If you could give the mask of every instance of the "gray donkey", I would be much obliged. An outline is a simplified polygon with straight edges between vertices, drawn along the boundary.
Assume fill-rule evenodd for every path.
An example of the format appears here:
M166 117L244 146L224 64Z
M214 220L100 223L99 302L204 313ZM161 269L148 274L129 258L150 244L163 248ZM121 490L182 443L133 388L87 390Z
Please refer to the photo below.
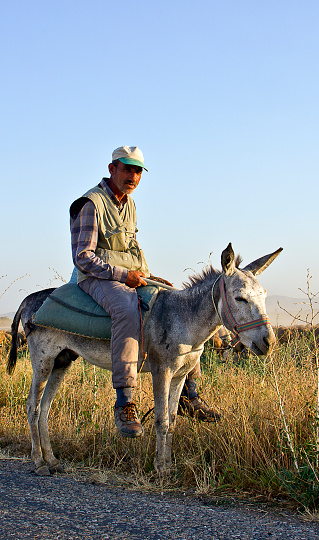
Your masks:
M268 355L275 344L275 336L265 310L266 291L262 288L255 277L265 269L281 253L282 248L251 263L243 269L239 269L239 259L235 259L231 243L221 254L222 273L209 267L202 275L193 276L183 290L160 290L144 327L144 349L148 356L144 364L141 352L139 361L142 371L150 371L152 375L155 411L156 447L155 467L159 476L163 476L171 467L171 449L179 399L186 375L191 371L202 354L205 342L223 325L234 334L237 340L257 355ZM27 402L27 411L32 443L32 458L35 464L35 472L40 476L63 470L51 447L48 426L48 417L51 404L71 363L79 356L94 365L111 370L110 341L88 338L51 328L36 326L28 336L28 344L33 370L33 378ZM52 289L29 295L21 304L14 318L12 326L12 347L7 365L8 372L12 374L16 363L16 342L15 338L20 320L26 330L31 319Z

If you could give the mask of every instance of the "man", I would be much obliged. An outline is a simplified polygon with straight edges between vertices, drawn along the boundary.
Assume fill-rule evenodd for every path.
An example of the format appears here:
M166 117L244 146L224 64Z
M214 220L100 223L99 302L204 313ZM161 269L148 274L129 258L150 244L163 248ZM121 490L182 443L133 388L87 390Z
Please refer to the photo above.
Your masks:
M110 178L103 178L99 185L91 189L73 203L70 208L72 249L73 261L77 270L77 282L80 288L94 299L112 318L111 354L112 358L112 380L117 396L114 412L116 426L123 436L134 437L142 435L143 428L138 417L137 410L132 398L133 388L137 386L138 343L140 330L140 320L136 287L147 284L143 278L151 276L143 253L136 239L136 215L135 204L130 195L139 184L143 170L147 170L144 165L144 158L140 148L123 146L114 150L109 168ZM216 414L207 407L197 396L195 380L190 379L184 388L184 404L188 413L200 413L198 417L204 414L206 420L217 420ZM193 374L200 374L198 365Z

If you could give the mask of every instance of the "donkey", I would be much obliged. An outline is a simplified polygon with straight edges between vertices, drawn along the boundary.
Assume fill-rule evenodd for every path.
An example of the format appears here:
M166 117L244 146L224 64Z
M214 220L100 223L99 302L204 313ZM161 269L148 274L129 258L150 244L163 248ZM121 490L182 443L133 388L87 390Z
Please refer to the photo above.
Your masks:
M155 469L162 478L172 466L171 455L172 441L180 395L186 376L193 368L203 352L205 342L223 325L246 347L258 356L270 354L275 342L275 337L265 310L266 291L259 284L255 276L262 272L281 252L282 248L253 262L241 270L230 243L221 255L222 272L209 268L200 275L193 276L182 290L160 290L144 327L144 349L148 356L143 365L141 350L138 366L152 374L155 414L156 444ZM31 455L34 462L36 475L45 475L63 471L63 467L54 455L51 447L47 421L51 404L72 361L81 356L94 365L111 370L110 340L88 338L55 329L36 326L27 337L33 372L33 377L27 403L27 411L32 443ZM16 363L15 337L20 319L27 331L30 318L49 293L42 291L27 297L20 306L14 318L12 329L13 335L11 352L7 364L7 371L12 374Z

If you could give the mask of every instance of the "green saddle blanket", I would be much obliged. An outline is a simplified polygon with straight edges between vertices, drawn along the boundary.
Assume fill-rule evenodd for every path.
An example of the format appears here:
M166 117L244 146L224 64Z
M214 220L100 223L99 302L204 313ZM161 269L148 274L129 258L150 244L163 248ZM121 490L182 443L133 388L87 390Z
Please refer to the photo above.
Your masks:
M104 339L111 339L111 327L112 323L111 318L100 305L96 303L94 299L87 294L76 284L68 283L56 289L45 301L33 317L32 324L63 330L83 336ZM136 289L139 297L143 321L154 300L154 295L158 292L158 288L154 286L141 286Z

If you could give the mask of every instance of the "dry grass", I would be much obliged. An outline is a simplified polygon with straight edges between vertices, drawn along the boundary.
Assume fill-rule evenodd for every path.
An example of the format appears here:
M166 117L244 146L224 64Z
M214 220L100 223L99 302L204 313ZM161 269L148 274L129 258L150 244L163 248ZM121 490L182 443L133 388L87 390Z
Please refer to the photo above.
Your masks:
M311 344L306 338L299 338L278 348L271 359L263 360L252 358L240 359L233 357L224 362L219 361L212 350L206 349L203 359L203 377L199 387L201 396L223 414L223 420L217 424L200 423L179 416L173 450L176 472L170 481L173 488L188 489L207 495L227 490L260 494L269 498L284 496L292 497L305 507L316 507L319 498L310 465L315 463L316 391L316 372ZM155 476L153 466L155 439L152 412L146 419L144 437L136 440L123 439L117 433L113 420L113 407L115 396L109 373L88 365L81 360L73 364L53 404L49 422L52 444L55 454L72 467L79 465L93 469L100 480L123 474L130 485L148 489L154 482ZM13 377L8 376L5 370L5 351L0 352L0 450L14 455L30 454L30 440L25 405L32 377L31 366L27 351L22 349ZM141 377L135 396L142 417L153 405L151 378L146 374ZM296 473L279 406L272 367L276 374L286 422L302 475Z

